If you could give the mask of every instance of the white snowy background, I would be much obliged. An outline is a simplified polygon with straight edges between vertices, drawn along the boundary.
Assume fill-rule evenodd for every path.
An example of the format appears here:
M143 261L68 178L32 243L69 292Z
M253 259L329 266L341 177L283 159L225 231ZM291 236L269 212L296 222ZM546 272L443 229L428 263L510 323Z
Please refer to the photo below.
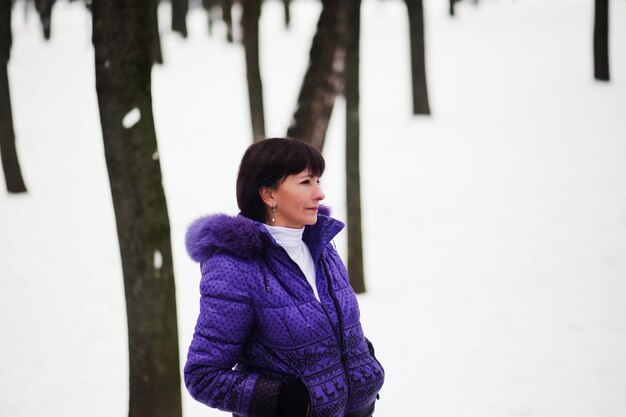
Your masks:
M359 296L363 324L388 374L375 415L385 417L625 417L626 408L626 0L610 0L610 83L594 82L592 71L593 0L484 0L476 7L467 1L459 5L454 20L447 15L447 0L428 0L425 5L428 86L433 117L411 116L408 25L403 2L364 0L362 20L362 168L367 294ZM119 254L96 100L90 16L81 4L59 1L53 9L52 41L44 43L36 15L19 2L14 9L13 44L9 73L19 156L29 192L21 196L0 193L0 416L5 417L122 417L127 415L128 383L125 305ZM197 320L199 267L186 256L183 237L188 224L199 215L217 212L237 213L234 184L238 162L251 137L242 46L226 44L224 24L217 22L213 38L207 35L205 12L193 9L188 18L189 38L184 40L169 29L169 6L160 6L165 65L153 69L153 101L161 161L170 216L176 276L181 364ZM320 7L317 1L294 1L292 27L285 31L281 3L271 0L264 5L261 26L261 52L268 137L284 135L294 109ZM337 101L326 143L327 170L323 180L328 203L338 219L345 219L343 156L344 103ZM226 416L193 401L183 388L185 417ZM344 233L335 240L345 256Z

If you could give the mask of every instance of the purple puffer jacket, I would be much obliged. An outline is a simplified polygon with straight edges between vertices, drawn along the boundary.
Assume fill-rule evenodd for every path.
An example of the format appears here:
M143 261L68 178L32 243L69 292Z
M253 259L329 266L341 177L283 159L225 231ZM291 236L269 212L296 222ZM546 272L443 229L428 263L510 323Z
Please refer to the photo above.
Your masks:
M212 215L196 220L189 228L186 238L187 250L192 258L201 263L200 312L184 370L185 383L192 396L203 404L245 417L275 417L277 398L281 385L296 378L300 379L308 389L311 404L309 417L370 417L373 413L375 400L384 380L383 368L370 352L361 327L357 300L348 280L347 270L330 241L345 225L323 214L319 214L317 224L306 227L303 237L315 261L317 287L321 302L317 300L311 287L299 268L260 223L241 216Z

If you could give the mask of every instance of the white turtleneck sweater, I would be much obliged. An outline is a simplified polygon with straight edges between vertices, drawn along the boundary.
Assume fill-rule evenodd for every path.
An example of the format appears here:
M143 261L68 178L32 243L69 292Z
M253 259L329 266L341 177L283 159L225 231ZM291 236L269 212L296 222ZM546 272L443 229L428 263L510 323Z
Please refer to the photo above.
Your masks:
M314 291L315 296L319 302L319 297L316 285L315 274L315 265L308 247L302 239L304 228L298 229L276 226L264 225L279 245L283 247L289 256L299 267Z

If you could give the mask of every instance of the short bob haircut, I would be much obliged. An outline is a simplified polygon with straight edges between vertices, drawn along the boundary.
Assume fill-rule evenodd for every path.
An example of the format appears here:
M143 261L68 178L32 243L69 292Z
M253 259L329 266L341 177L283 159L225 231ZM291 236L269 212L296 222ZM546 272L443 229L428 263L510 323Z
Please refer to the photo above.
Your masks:
M241 161L236 186L237 200L240 211L247 218L261 222L266 222L266 210L265 205L260 195L260 189L264 187L275 188L279 186L287 176L300 173L306 169L310 170L312 175L319 177L324 173L325 163L323 156L311 146L299 140L282 138L269 138L256 143L248 147Z

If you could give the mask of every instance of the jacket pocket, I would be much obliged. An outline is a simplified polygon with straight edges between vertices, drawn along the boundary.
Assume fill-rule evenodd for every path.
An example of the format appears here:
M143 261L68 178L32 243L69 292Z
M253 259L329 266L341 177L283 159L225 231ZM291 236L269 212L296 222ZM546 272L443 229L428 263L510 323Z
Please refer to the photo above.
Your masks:
M373 346L373 345L369 339L365 338L368 348L370 355L378 365L384 376L384 369L382 365L378 360L375 355L375 350Z
M378 394L384 382L384 378L385 374L384 369L375 356L373 348L370 342L366 339L368 350L363 352L355 359L350 368L351 398L353 406L360 406L361 410L365 410L375 402L379 398Z

